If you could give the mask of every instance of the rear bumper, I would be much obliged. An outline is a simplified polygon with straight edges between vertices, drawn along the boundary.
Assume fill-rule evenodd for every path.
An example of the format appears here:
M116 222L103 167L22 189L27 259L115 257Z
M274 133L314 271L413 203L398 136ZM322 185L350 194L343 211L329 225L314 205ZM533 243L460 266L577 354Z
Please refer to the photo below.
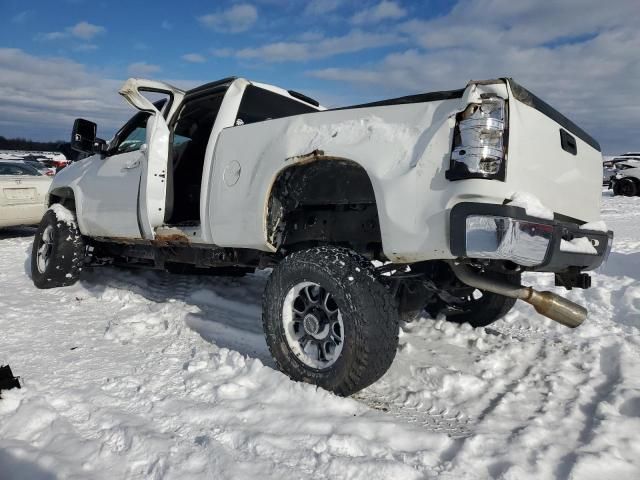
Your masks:
M460 258L474 258L494 260L511 261L533 271L554 272L562 272L570 269L584 271L593 270L604 262L609 253L614 233L582 229L577 221L561 219L546 219L529 216L523 208L506 205L465 202L456 205L452 208L450 216L450 248L453 255ZM584 248L572 248L566 243L581 238L587 238L589 245Z

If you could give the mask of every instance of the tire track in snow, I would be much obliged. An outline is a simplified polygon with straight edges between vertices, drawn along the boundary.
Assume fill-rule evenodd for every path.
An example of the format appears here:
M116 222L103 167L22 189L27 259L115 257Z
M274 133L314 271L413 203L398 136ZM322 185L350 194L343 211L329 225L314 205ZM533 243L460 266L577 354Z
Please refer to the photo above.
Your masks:
M594 394L591 399L579 406L585 418L583 427L580 431L575 444L570 453L566 454L561 460L556 470L556 475L558 479L569 478L572 471L575 466L578 459L578 450L589 445L595 436L595 430L600 421L597 415L597 411L600 404L608 399L621 381L620 352L620 346L616 344L601 347L599 354L600 358L600 371L605 377L598 385L594 387Z
M453 439L459 439L468 437L473 434L473 420L461 412L451 413L445 409L439 410L432 406L427 409L419 407L410 407L385 400L383 396L378 396L368 393L359 392L351 397L355 400L360 402L375 410L380 411L404 423L418 425L427 431L435 433L442 433L446 434Z

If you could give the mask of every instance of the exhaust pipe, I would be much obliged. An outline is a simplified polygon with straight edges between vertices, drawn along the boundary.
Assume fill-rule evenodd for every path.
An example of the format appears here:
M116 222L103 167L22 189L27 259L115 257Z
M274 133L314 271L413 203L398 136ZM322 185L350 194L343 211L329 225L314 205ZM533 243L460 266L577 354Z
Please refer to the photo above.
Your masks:
M506 282L488 278L475 272L469 266L452 262L450 264L453 271L460 281L470 286L504 296L519 299L531 304L538 313L570 328L575 328L582 324L588 313L585 308L567 299L548 291L542 292L537 291L531 287L527 287L520 285L513 285Z

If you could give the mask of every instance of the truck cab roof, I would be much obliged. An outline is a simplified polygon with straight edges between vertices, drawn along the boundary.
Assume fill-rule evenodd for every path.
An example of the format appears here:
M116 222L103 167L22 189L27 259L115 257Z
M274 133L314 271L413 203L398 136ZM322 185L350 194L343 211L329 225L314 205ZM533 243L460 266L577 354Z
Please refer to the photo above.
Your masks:
M308 96L294 90L289 90L273 85L254 81L247 79L245 80L255 86L294 100L314 107L319 111L326 110L318 101ZM202 92L210 90L217 87L223 88L227 88L235 81L242 77L231 76L212 82L207 83L196 87L186 92L186 96L195 96Z

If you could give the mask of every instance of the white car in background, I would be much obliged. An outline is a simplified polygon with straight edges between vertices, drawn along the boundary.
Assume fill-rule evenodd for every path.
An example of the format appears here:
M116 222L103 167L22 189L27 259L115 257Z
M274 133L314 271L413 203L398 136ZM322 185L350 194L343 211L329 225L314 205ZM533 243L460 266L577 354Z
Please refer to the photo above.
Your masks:
M609 159L603 162L603 185L610 185L612 178L621 170L632 168L628 165L633 165L638 166L640 163L640 153L636 152L629 152Z
M9 161L0 161L0 228L21 225L33 225L39 223L46 208L46 197L52 178L41 174L38 170L23 162Z
M615 173L610 179L609 188L613 190L614 195L620 195L632 197L640 195L640 158L628 158L630 159L615 164Z

